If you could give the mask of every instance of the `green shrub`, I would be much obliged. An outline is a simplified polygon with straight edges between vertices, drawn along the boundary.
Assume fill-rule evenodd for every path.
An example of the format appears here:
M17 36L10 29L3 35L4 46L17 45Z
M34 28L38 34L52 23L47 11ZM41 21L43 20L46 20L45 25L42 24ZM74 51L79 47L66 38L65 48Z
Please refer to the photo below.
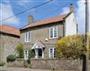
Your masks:
M31 59L32 58L36 55L35 54L34 50L29 50L29 54L28 59L29 57L28 62L29 64Z
M76 36L72 35L74 36L70 36L64 37L58 40L56 44L56 54L57 58L61 58L70 59L71 58L72 59L76 59L80 57L80 55L83 55L81 54L86 53L86 46L84 44L84 36L78 35ZM90 47L90 44L89 45Z
M29 57L28 58L30 59L34 57L35 55L35 54L34 50L29 50Z
M0 62L0 66L4 66L5 64L5 62Z
M17 57L19 58L23 58L24 56L24 51L23 44L19 43L16 48L16 51L18 55Z
M14 55L9 55L7 58L7 62L14 62L16 60L16 56Z

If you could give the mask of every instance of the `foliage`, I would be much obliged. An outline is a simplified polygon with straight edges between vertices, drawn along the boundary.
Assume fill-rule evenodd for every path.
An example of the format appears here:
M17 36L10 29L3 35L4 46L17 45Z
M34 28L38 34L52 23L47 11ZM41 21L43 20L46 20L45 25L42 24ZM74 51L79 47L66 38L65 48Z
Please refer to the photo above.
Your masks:
M29 50L29 51L28 55L29 53L28 59L29 57L28 62L29 64L31 59L32 58L36 55L35 54L34 50Z
M58 40L56 44L56 56L57 56L57 58L66 58L69 59L69 58L76 59L76 58L79 58L81 54L85 53L86 52L86 47L84 46L84 44L83 44L85 39L84 39L84 36L78 35L76 37L74 34L73 36L67 36L67 37L64 37L61 39ZM90 43L90 42L89 43ZM89 44L90 45L90 44Z
M4 66L5 64L5 62L0 62L0 66Z
M29 50L29 59L33 58L35 56L35 52L33 50Z
M16 48L16 51L18 55L18 58L23 58L24 56L24 51L23 44L19 43Z
M10 55L8 56L7 57L7 62L14 62L16 60L16 56L14 55Z

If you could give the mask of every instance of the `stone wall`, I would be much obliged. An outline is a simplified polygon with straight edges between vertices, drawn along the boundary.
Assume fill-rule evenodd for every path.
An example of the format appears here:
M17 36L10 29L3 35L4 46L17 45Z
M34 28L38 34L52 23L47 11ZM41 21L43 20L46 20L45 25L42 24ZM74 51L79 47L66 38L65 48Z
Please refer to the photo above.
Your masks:
M19 37L14 36L6 34L0 34L0 50L1 48L0 55L0 61L6 62L6 59L8 55L12 54L16 54L15 51L16 47L19 42Z
M9 67L24 67L24 60L22 59L18 60L17 60L13 62L10 62L6 64L8 68Z
M65 60L51 59L32 59L31 62L31 66L32 68L41 69L53 69L53 68L57 70L66 71L82 71L82 61L80 60ZM90 68L90 64L89 62L89 66Z

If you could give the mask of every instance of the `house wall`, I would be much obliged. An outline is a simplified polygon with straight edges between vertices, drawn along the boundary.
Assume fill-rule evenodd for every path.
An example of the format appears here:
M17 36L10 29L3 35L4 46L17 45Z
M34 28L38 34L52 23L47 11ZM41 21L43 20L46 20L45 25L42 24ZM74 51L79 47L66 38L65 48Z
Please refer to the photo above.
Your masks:
M1 51L0 56L0 60L6 62L6 57L11 54L15 54L15 49L17 45L19 42L19 37L15 37L10 35L4 34L0 34L0 47Z
M24 44L25 49L31 49L34 44L37 40L41 41L43 41L41 42L45 44L45 48L44 53L45 53L44 57L47 58L48 58L49 54L49 52L48 48L53 48L57 46L55 45L58 38L54 39L50 39L49 36L49 28L52 27L57 26L58 28L58 37L63 37L63 32L64 34L63 28L63 24L61 23L59 23L55 25L50 25L41 27L37 27L32 29L25 30L24 32L21 32L21 37L20 41ZM25 36L25 32L28 32L26 31L31 31L31 41L29 42L25 42L24 38ZM46 37L48 40L49 41L45 41Z
M77 33L77 24L74 14L75 13L71 13L65 20L65 36L74 35L78 34Z
M51 39L49 38L49 29L51 27L57 26L58 27L58 33L59 34L58 37L62 37L63 36L63 25L62 24L54 25L53 26L52 25L49 25L49 26L37 27L32 29L31 28L23 32L21 32L21 40L22 42L25 43L24 37L25 38L25 32L31 31L31 42L30 43L34 42L33 43L36 42L36 40L40 40L42 41L45 42L45 39L48 38L50 43L55 43L54 41L56 41L56 39ZM55 40L53 41L53 40Z
M49 52L48 48L49 50L49 48L53 48L57 46L55 45L57 41L57 40L60 36L61 37L71 35L76 35L77 31L76 24L76 20L74 16L74 13L70 13L65 19L65 21L61 22L54 23L46 25L34 27L29 28L25 30L21 31L21 37L20 41L24 44L25 49L29 49L32 48L32 47L37 40L38 40L44 43L45 44L45 48L44 52L45 54L45 58L48 58ZM55 39L50 39L49 36L49 28L52 27L53 27L56 26L58 27L58 38L57 38ZM29 32L27 31L31 31L31 41L29 42L25 42L25 32ZM47 37L48 41L45 40Z

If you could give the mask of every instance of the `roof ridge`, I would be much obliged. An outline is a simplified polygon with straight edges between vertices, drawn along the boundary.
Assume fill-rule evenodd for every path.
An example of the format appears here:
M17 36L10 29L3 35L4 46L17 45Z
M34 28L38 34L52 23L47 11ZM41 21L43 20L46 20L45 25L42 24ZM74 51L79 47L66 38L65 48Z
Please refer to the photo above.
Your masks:
M22 30L26 29L30 27L34 27L44 25L49 24L55 22L61 21L65 20L65 18L69 13L61 15L60 15L48 18L37 21L30 24L21 29Z

